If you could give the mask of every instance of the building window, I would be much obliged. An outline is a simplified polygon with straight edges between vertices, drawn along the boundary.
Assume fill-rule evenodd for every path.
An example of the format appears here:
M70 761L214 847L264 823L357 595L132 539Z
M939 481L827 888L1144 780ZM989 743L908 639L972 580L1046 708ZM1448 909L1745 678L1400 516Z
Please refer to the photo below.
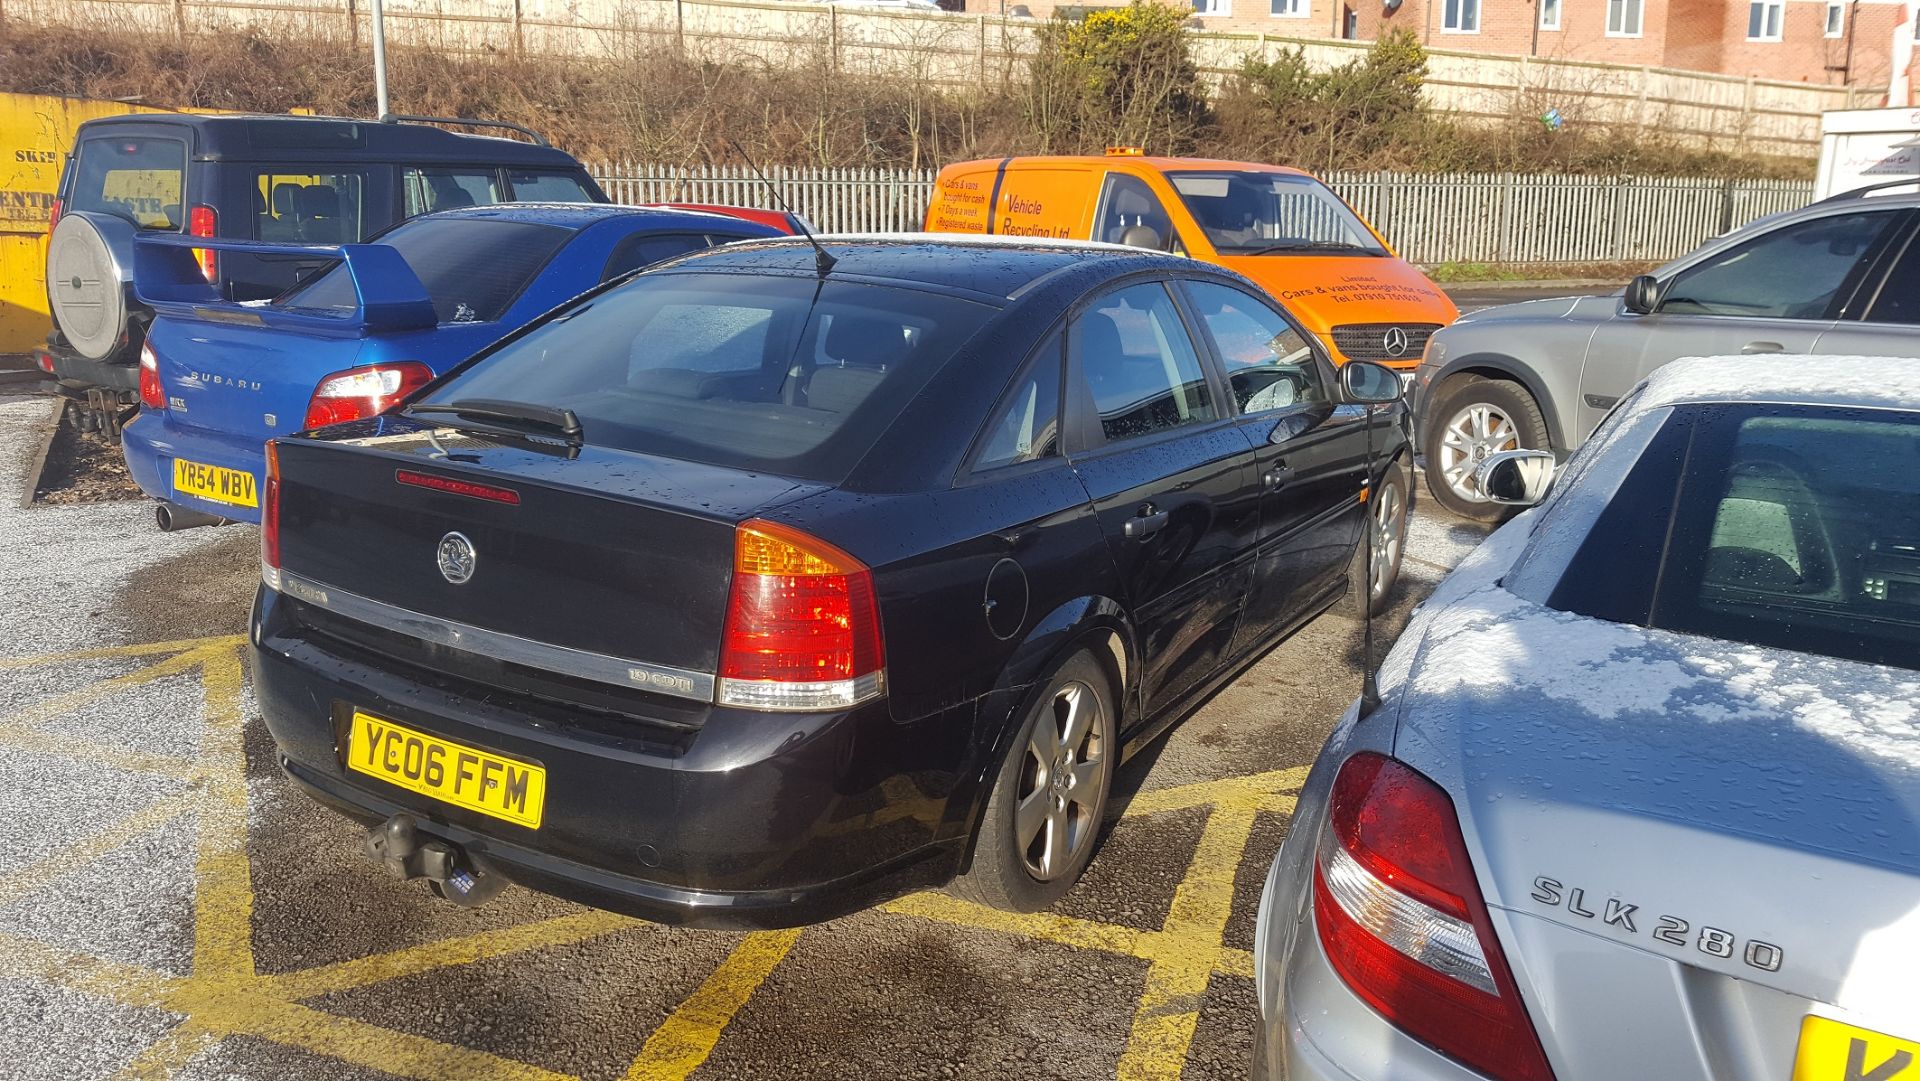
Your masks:
M1642 31L1643 0L1608 0L1607 36L1641 37Z
M1231 14L1230 0L1193 0L1193 6L1197 15L1215 17L1225 17Z
M1479 29L1479 0L1444 0L1443 31L1458 33L1477 33Z
M1761 41L1780 41L1783 37L1781 32L1784 0L1752 0L1749 5L1748 40Z
M1272 16L1280 17L1306 18L1310 13L1310 5L1309 0L1270 0L1270 11Z
M1843 34L1845 9L1843 3L1829 0L1825 12L1824 33L1827 38L1838 38Z
M1557 30L1561 28L1560 0L1539 0L1539 28L1543 30Z

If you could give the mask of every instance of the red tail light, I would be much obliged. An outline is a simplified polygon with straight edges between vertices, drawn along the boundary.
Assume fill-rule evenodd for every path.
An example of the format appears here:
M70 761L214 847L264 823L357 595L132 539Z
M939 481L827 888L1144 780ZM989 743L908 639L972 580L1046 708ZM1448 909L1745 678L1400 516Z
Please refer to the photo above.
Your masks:
M1501 1081L1552 1081L1552 1072L1492 929L1450 798L1433 781L1393 759L1363 752L1346 761L1335 781L1314 879L1316 926L1328 960L1348 986L1396 1027L1475 1070Z
M311 429L378 415L431 380L434 374L426 365L412 360L360 367L330 374L319 382L309 402L303 427Z
M49 239L61 216L63 211L63 201L56 196L52 201L48 226Z
M38 366L44 371L50 374L55 373L54 357L49 351L42 349L37 352L37 358Z
M188 229L190 235L209 238L217 236L217 215L212 207L201 205L191 207L189 214ZM194 253L204 276L209 283L218 283L217 255L214 251L206 249L194 249Z
M270 587L278 589L280 574L280 477L276 442L270 440L265 447L266 473L262 508L261 553L263 578Z
M758 519L743 523L736 531L736 557L722 648L719 695L720 704L772 710L816 710L848 707L884 692L884 648L870 569L842 550L792 528Z
M139 356L138 389L141 402L147 409L162 410L167 408L165 393L157 368L157 355L150 341L143 341Z

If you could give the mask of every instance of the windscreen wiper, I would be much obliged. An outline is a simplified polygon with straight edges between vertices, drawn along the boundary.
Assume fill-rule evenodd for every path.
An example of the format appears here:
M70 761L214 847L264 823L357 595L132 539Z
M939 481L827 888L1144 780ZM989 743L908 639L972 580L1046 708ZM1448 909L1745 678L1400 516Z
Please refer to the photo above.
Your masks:
M488 421L497 421L551 430L571 440L579 440L583 431L576 414L570 409L497 399L462 399L457 401L425 403L410 406L404 411L409 414L441 413Z
M1267 246L1246 254L1253 256L1272 254L1285 251L1355 251L1370 254L1380 254L1375 250L1361 245L1339 242L1288 241Z

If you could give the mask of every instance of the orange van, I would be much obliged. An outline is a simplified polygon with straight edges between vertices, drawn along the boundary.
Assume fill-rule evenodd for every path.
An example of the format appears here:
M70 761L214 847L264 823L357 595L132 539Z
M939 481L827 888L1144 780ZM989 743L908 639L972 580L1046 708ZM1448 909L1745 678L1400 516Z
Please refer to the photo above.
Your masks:
M1336 362L1371 360L1408 371L1417 367L1429 334L1457 318L1457 307L1419 269L1399 258L1376 232L1321 181L1299 170L1264 164L1145 156L1129 151L1109 151L1107 156L1038 156L968 161L947 166L939 174L924 224L927 231L1106 241L1170 251L1228 267L1261 284L1327 345Z

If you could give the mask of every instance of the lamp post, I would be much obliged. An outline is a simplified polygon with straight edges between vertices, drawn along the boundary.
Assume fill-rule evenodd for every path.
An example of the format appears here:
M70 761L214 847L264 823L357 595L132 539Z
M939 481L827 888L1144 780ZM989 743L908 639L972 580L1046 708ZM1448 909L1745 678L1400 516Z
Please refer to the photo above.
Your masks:
M383 8L382 0L371 0L371 13L374 77L376 85L376 117L382 119L389 115L389 103L387 79Z

